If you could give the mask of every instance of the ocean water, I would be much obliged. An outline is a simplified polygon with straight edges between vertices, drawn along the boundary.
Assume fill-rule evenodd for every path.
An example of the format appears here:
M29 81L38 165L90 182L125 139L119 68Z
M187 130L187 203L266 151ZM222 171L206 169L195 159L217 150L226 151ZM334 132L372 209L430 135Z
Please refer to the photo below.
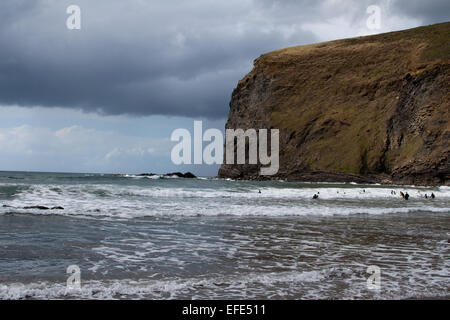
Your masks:
M436 297L448 298L450 285L450 187L429 187L287 182L280 181L252 182L200 178L196 179L78 174L0 172L0 299L400 299ZM81 288L67 288L67 268L72 265L80 267ZM368 266L378 266L380 271L380 287L376 290L367 288ZM23 209L37 205L49 207L62 206L64 210ZM399 191L410 193L410 199L406 202L399 197ZM436 199L425 199L424 194L436 194ZM320 199L311 199L316 192Z

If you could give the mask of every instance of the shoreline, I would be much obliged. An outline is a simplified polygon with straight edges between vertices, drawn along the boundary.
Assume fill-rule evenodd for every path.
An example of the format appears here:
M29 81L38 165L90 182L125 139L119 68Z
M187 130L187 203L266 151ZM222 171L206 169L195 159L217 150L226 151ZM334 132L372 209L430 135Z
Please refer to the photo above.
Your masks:
M362 175L350 173L323 171L314 171L300 172L284 173L272 176L263 176L256 174L257 170L245 173L237 168L233 170L224 169L220 169L217 178L230 179L240 181L267 181L280 180L288 182L300 182L323 183L345 183L368 184L390 185L407 186L416 186L431 187L450 186L450 180L445 179L439 182L433 182L433 177L431 177L420 179L416 177L404 177L400 179L396 179L389 175L385 174L380 174Z

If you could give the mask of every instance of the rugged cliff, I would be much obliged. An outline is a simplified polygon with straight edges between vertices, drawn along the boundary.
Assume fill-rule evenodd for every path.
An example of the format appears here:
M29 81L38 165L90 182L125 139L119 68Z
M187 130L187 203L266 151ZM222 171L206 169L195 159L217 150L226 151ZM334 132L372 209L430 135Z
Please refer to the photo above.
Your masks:
M237 179L279 179L313 181L344 181L439 185L450 184L450 22L402 31L289 48L268 53L255 60L253 70L241 80L232 95L228 121L225 127L230 129L267 128L276 128L280 130L280 168L277 175L269 177L259 176L259 165L223 165L219 171L219 176Z

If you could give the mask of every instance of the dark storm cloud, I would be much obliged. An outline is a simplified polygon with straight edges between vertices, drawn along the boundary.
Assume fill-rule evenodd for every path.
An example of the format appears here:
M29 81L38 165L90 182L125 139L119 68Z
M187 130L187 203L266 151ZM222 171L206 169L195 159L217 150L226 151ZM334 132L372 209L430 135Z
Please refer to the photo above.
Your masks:
M418 18L425 24L433 24L439 22L445 22L450 20L450 1L446 0L435 0L431 1L415 0L398 0L393 3L393 10L403 13L405 15Z
M273 1L269 0L255 1L248 0L216 1L199 0L185 1L146 1L142 0L122 1L2 0L0 4L0 104L9 105L79 108L111 114L126 114L149 115L154 114L217 118L226 116L231 92L236 83L250 69L252 60L265 52L292 45L315 42L319 38L301 25L306 22L313 23L347 14L351 6L355 12L364 14L368 1ZM397 12L429 22L439 22L446 5L444 1L435 1L440 10L426 9L416 1L409 1L403 6L399 0L393 7ZM65 25L67 17L66 9L69 4L78 4L82 11L82 30L68 30ZM348 14L347 19L355 19L355 15Z

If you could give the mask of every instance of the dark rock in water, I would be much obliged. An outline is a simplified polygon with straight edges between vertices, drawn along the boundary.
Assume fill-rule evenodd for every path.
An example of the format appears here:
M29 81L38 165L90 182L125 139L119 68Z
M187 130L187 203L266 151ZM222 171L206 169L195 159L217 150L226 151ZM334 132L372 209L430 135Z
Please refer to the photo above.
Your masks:
M64 208L60 206L55 206L57 207L52 207L51 210L64 210Z
M171 173L162 174L150 173L145 173L137 174L136 176L144 177L155 176L167 177L171 177L175 176L181 178L197 178L195 175L190 172L187 172L183 174L182 172L175 172ZM113 175L116 176L125 176L123 175Z
M28 207L24 207L24 209L33 209L46 210L47 210L51 209L45 206L26 206Z
M176 176L182 178L196 178L196 176L190 172L187 172L184 174L180 172L176 172L172 173L169 173L163 176Z
M197 178L195 175L190 172L186 172L184 175L184 178Z
M15 208L13 207L8 205L4 205L1 207L6 208Z
M168 173L162 176L176 176L182 178L184 178L184 174L180 172L176 172L172 173Z

